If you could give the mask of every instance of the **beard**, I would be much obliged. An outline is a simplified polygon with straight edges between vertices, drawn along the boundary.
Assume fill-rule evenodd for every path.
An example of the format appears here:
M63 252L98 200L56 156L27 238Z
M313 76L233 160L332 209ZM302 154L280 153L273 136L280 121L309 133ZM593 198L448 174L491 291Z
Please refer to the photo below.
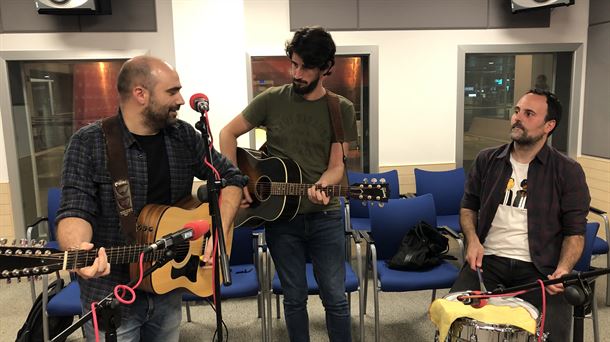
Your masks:
M296 80L298 79L293 78L293 88L295 92L296 93L300 95L305 95L311 93L317 86L319 82L320 78L321 77L317 77L316 79L307 84L304 82Z
M144 115L147 120L147 124L154 130L160 130L177 122L177 117L173 116L170 112L179 110L179 107L159 106L155 101L152 97L149 104L144 110Z
M539 134L541 135L535 136L529 135L528 131L519 123L512 124L511 135L511 140L520 145L526 146L530 146L535 144L543 138L544 134ZM520 134L513 129L518 128L522 131Z

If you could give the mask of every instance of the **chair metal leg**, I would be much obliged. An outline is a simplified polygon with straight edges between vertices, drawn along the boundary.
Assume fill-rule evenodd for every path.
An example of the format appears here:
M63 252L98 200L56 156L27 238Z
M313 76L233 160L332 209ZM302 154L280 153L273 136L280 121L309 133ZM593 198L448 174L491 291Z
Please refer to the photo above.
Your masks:
M596 297L595 290L595 282L594 280L591 284L591 288L592 294L591 292L592 304L591 313L593 326L594 342L598 342L600 341L598 316L598 310Z
M366 254L364 262L363 275L364 289L363 302L364 300L363 314L366 315L368 292L368 272L371 259L370 252L370 246L367 245L366 250Z
M187 322L192 322L190 309L190 305L189 301L185 301L185 307L187 318Z
M372 260L373 280L374 307L375 313L375 341L378 342L380 341L379 312L379 302L378 298L379 286L377 269L376 256L376 251L375 246L370 246Z
M362 262L361 253L361 247L359 242L356 246L357 270L357 276L359 279L359 287L358 291L359 307L359 317L360 337L360 341L363 342L365 341L364 312L364 300L363 285L363 281L367 281L363 276Z
M273 323L272 316L272 291L271 289L272 275L271 258L268 249L265 258L266 262L266 266L265 270L267 279L266 284L266 306L267 314L266 312L267 320L267 325L268 341L271 342L272 340L272 327Z
M280 295L276 294L276 309L277 317L276 317L279 321L280 317L280 303L279 296Z
M47 306L48 302L48 275L42 275L42 313L43 323L43 338L45 342L50 341L48 322Z
M35 286L36 276L32 276L32 277L30 281L30 287L32 302L32 304L34 304L36 299L36 291Z

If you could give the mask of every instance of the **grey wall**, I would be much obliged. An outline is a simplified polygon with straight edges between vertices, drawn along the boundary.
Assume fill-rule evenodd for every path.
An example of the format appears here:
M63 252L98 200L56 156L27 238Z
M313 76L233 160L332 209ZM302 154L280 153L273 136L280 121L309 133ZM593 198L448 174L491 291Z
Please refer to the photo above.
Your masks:
M590 0L590 11L587 50L584 111L581 154L595 156L610 159L610 0Z
M506 0L357 0L290 0L289 5L291 31L304 26L319 25L331 30L395 30L418 29L472 29L505 28L546 27L550 26L550 10L547 8L513 14L511 10L511 2Z
M112 15L60 15L38 14L34 0L0 0L0 33L28 33L57 32L151 32L157 31L155 4L154 0L111 0Z

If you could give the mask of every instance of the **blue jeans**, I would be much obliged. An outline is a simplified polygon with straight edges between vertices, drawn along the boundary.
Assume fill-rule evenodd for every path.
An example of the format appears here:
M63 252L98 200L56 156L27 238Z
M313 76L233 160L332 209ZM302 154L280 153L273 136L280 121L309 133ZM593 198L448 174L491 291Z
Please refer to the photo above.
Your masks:
M117 330L117 341L124 342L155 341L163 342L168 341L178 342L181 319L182 291L173 291L167 294L161 295L157 295L140 291L136 291L136 301L127 308L120 304L122 318L121 323ZM85 334L88 342L95 342L95 337L92 320L89 320L85 325ZM105 332L99 330L100 341L105 341ZM97 317L99 327L101 318L98 312ZM85 308L83 312L90 312L90 306Z
M546 280L547 276L539 272L533 263L492 255L484 255L482 263L482 273L486 290L491 291L500 286L507 288L535 282L537 279ZM567 341L571 340L572 307L566 300L563 294L551 295L546 292L546 313L545 332L550 333L547 342ZM467 262L463 267L456 281L449 292L459 292L469 290L479 290L479 284L476 272L471 270ZM542 301L540 287L517 297L533 304L541 315Z
M277 221L266 224L265 232L267 241L282 287L284 295L284 315L289 336L291 341L309 341L309 326L307 308L308 289L307 285L305 267L309 256L312 262L316 281L319 285L320 295L326 314L326 326L330 341L351 341L351 325L349 308L345 292L345 234L341 210L304 214L300 214L290 221Z

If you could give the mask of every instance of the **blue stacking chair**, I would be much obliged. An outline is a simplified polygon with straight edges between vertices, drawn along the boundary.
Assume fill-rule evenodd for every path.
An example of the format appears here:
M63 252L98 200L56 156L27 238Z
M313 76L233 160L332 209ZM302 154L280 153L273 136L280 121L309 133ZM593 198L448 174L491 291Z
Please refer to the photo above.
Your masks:
M371 233L360 232L368 242L366 269L372 271L375 314L375 340L380 341L379 316L379 302L378 295L379 291L388 292L404 292L411 291L432 290L432 299L436 298L436 289L450 288L457 277L459 271L457 267L444 260L440 265L428 270L416 271L402 271L390 269L386 263L398 250L403 237L409 230L422 220L433 226L436 226L436 214L432 195L426 194L418 197L402 199L391 199L382 207L370 206ZM365 285L365 301L367 290Z
M351 185L355 183L366 183L370 184L374 183L385 182L389 189L389 198L395 199L400 198L399 183L399 179L397 169L379 173L363 173L348 170L347 175L349 184ZM370 203L356 199L349 199L350 211L351 229L358 231L370 231L369 211L368 206L377 204L372 202Z
M361 258L360 236L351 229L350 222L350 206L345 204L344 200L341 199L345 227L346 241L346 256L345 267L346 271L345 280L345 286L351 313L351 293L358 291L359 305L359 321L360 341L364 341L364 296L361 285L363 277L362 273ZM306 276L309 295L319 295L319 286L315 279L315 275L313 270L313 266L311 262L306 262ZM271 283L271 292L276 295L276 303L277 319L280 319L280 303L279 296L283 294L281 283L276 272ZM353 268L350 262L351 256L351 242L354 241L356 252L355 260L356 262L356 269ZM269 332L271 329L271 325L269 325Z
M606 240L605 240L598 236L596 236L593 246L593 250L592 251L593 257L596 257L604 255L606 256L606 267L610 267L610 261L609 244L608 242L610 238L610 227L608 217L606 212L602 210L598 209L594 207L590 207L590 212L600 217L604 223L604 225ZM605 305L610 307L610 273L606 277L606 296Z
M261 276L260 267L263 257L263 249L258 243L257 235L253 234L253 228L249 227L240 227L234 230L232 244L230 259L229 261L232 284L228 287L221 283L221 299L241 298L257 296L259 318L261 316L262 340L267 339L266 328L266 319L261 288ZM185 304L187 317L187 321L191 322L190 302L204 300L204 298L188 293L183 293L183 300Z
M414 168L416 191L416 195L432 194L434 201L437 217L437 222L438 226L447 226L457 233L461 233L461 228L459 222L460 202L464 192L465 174L463 167L446 171L431 171Z
M57 316L78 316L82 315L82 309L80 299L80 288L78 283L71 273L72 281L62 289L50 300L48 298L48 292L45 290L48 286L48 275L42 275L43 295L42 303L43 317L43 335L46 341L55 336L49 336L48 317ZM53 187L48 189L47 198L47 208L48 212L46 217L40 217L32 224L28 226L26 233L28 240L31 240L34 229L39 229L42 223L46 221L48 229L47 234L49 240L44 247L59 250L59 245L56 239L56 232L55 221L57 212L61 198L61 192L60 188ZM36 292L32 281L32 295L34 299ZM59 271L56 277L60 277Z

